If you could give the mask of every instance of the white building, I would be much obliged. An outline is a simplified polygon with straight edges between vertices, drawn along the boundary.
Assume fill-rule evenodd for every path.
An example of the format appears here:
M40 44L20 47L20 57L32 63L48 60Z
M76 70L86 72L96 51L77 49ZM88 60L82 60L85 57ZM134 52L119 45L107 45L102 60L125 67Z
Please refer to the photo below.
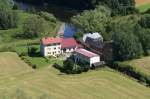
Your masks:
M57 38L47 37L48 38L43 38L41 41L40 51L43 56L56 56L66 52L73 52L78 46L77 42L72 38L65 39L61 38Z
M91 66L96 63L100 63L100 56L92 52L88 51L84 49L79 49L75 50L75 59L78 63L78 61L85 63L87 63Z

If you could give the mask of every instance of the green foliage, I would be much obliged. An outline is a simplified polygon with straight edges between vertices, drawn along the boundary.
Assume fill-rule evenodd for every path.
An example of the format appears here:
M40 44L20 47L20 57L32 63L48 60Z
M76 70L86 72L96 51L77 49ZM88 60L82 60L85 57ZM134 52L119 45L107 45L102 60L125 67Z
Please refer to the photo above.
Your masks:
M63 66L64 64L64 70L69 74L73 71L74 67L74 63L73 60L69 59L68 58L65 62L64 60Z
M141 27L145 28L149 28L150 30L150 14L145 14L141 17L141 21L140 19L139 23L141 26Z
M75 63L74 61L74 57L72 56L68 58L63 62L63 65L61 64L56 63L53 65L55 68L60 70L61 72L69 74L80 74L80 73L89 71L90 67L90 65L86 63L81 63L79 62Z
M36 15L33 15L29 17L25 22L23 26L23 28L24 34L23 34L25 38L31 38L40 37L45 34L42 33L45 33L46 28L45 28L47 24L46 25L46 21L42 18Z
M142 54L142 49L141 44L138 39L135 35L131 33L127 33L120 31L120 33L115 33L113 36L114 46L115 54L117 58L117 59L122 60L132 59L140 57Z
M76 33L75 33L74 37L75 39L79 39L79 38L83 37L84 34L82 32L78 32Z
M103 6L100 6L98 7L94 10L85 11L79 15L73 17L72 20L73 25L77 28L82 32L86 33L93 32L101 32L104 37L105 35L104 36L105 30L105 28L110 19L110 13L109 9Z
M146 3L146 4L138 6L137 8L141 13L148 12L148 11L150 8L150 3Z
M67 1L69 0L17 0L19 1L23 1L36 4L41 4L46 2L51 5L52 4L53 4L66 7L78 9L82 10L94 8L98 5L104 5L108 7L112 10L112 15L125 15L135 12L135 1L133 0L70 0L70 2Z
M47 21L53 22L56 23L57 21L57 20L54 16L53 14L41 11L39 14L39 15L45 19Z
M148 9L147 10L146 12L145 10L145 14L150 14L150 8Z
M12 9L13 8L13 4L11 0L0 0L0 9L3 10L1 9L5 10Z
M18 23L18 18L19 20L18 13L17 12L12 10L12 6L10 1L8 0L0 0L1 4L0 2L0 31L2 29L6 29L13 28L17 27Z
M13 7L13 10L19 10L20 8L20 7L16 2Z
M140 27L138 24L135 28L137 32L134 34L138 36L136 37L138 37L143 49L145 55L149 55L150 43L149 44L150 40L150 29L145 29L141 27Z
M125 60L137 58L141 56L142 54L143 56L143 44L140 38L141 38L140 35L136 35L141 31L140 27L138 30L138 22L140 19L140 17L131 15L129 16L123 17L119 17L113 18L109 25L109 30L111 34L112 32L112 39L114 42L114 54L118 61L119 60Z
M99 0L104 3L102 4L106 4L112 11L112 15L126 15L136 12L135 5L135 0Z

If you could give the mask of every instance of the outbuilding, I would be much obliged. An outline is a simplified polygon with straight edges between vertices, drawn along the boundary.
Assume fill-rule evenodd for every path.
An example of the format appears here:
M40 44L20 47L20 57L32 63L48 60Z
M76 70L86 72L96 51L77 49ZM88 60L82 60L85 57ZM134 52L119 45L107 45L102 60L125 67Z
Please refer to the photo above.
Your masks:
M85 49L80 48L80 49L75 50L75 61L84 63L88 63L92 68L92 65L96 63L100 63L100 56L99 55L89 51Z

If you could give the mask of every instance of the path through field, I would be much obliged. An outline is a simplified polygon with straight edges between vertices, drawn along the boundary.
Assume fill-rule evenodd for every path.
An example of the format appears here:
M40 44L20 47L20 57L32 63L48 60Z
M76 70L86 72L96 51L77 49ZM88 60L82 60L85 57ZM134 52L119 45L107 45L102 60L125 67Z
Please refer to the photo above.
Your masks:
M20 89L25 91L28 95L32 96L32 99L37 99L37 96L39 96L43 94L48 94L50 97L50 99L149 99L150 95L150 89L123 75L108 68L102 69L103 70L92 71L78 75L61 75L59 71L50 66L37 70L33 70L29 67L22 61L19 58L15 53L11 53L7 52L8 53L0 53L0 95L3 90L6 90L11 93L12 92L17 89Z

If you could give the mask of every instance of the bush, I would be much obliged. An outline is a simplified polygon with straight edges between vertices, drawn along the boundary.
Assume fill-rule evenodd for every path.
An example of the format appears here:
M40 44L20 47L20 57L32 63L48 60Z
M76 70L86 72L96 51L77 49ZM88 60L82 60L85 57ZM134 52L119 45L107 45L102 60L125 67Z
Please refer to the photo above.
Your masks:
M20 56L18 57L26 56L29 54L26 52L15 52Z
M38 67L36 65L32 65L32 68L35 69Z
M79 39L82 37L83 37L83 33L82 32L78 32L74 34L74 38L78 40Z
M80 74L80 73L89 71L90 67L87 63L81 63L75 64L75 62L74 62L72 57L69 58L63 62L63 66L59 65L56 63L52 66L55 67L55 68L61 70L59 71L67 74Z
M46 12L41 11L41 12L38 14L42 17L47 21L53 22L56 23L57 21L57 20L54 16L53 14Z
M4 52L8 51L15 52L15 48L12 46L2 46L4 47L0 47L0 52Z
M19 10L20 9L19 4L15 3L13 7L14 10Z

